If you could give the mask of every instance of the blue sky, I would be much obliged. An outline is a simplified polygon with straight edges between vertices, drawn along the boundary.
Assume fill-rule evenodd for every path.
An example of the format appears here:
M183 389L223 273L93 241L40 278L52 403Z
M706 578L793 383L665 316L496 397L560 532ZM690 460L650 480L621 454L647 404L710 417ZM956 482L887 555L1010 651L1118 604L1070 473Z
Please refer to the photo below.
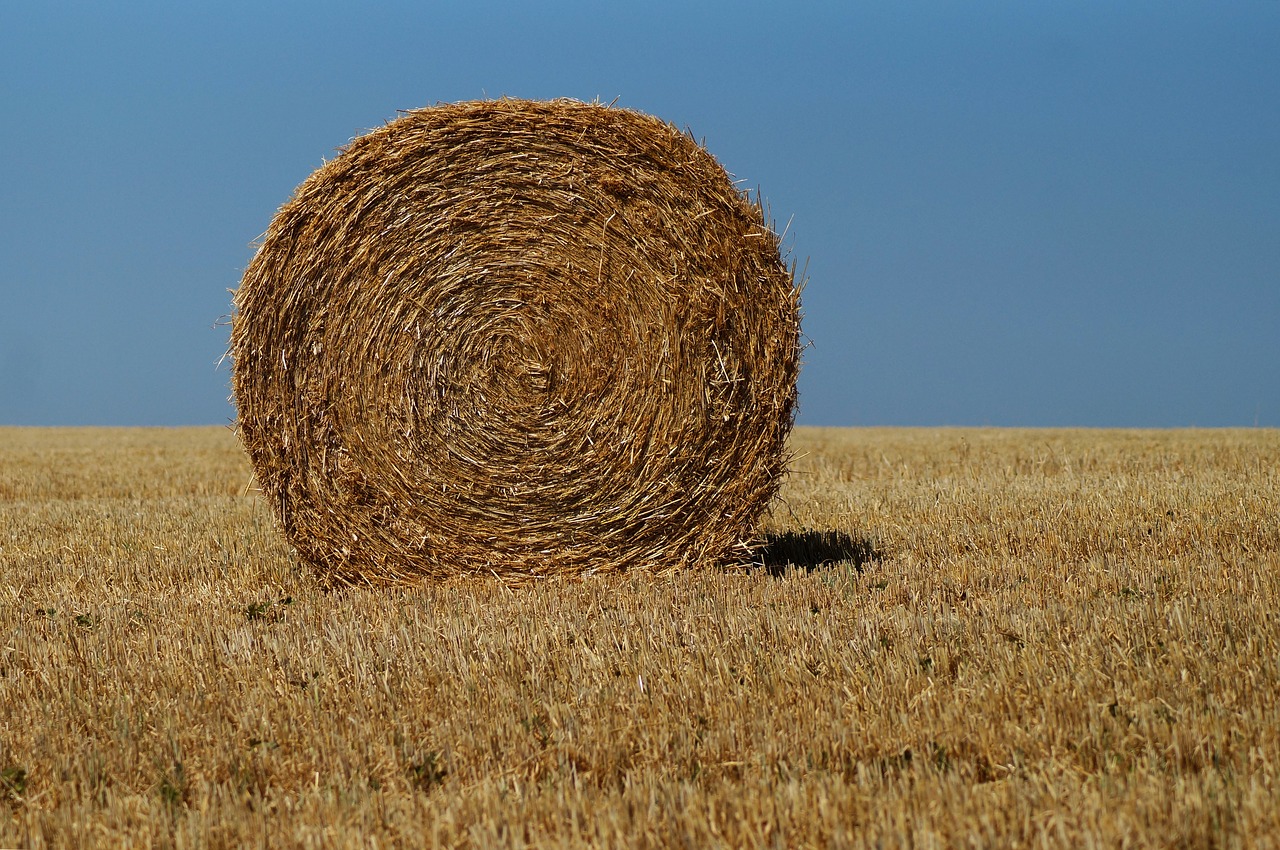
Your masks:
M808 275L800 423L826 425L1177 426L1280 426L1280 2L1101 2L649 3L73 3L0 3L0 114L6 133L0 175L0 425L216 424L230 422L225 314L254 242L296 185L348 140L412 107L489 96L598 98L651 113L693 131L736 177L761 190Z

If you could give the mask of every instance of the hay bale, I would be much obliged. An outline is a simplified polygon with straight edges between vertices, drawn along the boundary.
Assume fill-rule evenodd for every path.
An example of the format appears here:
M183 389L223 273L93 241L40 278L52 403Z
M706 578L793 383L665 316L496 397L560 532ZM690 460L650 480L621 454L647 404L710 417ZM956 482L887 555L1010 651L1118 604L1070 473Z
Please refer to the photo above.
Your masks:
M760 207L741 194L715 159L688 136L646 114L597 104L503 100L445 105L413 111L355 141L306 180L275 216L236 293L231 344L239 435L285 537L328 583L385 583L477 573L511 579L641 568L664 572L746 554L756 523L779 485L795 403L799 344L798 290Z

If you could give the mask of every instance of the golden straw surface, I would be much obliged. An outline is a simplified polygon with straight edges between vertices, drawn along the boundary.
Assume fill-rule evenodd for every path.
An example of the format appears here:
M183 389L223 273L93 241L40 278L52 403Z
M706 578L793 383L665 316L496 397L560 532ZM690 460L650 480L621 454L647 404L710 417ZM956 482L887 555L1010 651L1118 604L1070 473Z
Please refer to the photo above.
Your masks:
M482 572L516 582L539 576L644 569L660 573L745 555L758 520L779 485L794 411L799 357L799 293L762 209L738 191L722 167L690 137L654 117L598 104L501 100L444 105L413 111L355 141L306 180L275 216L236 293L231 343L238 432L285 537L327 583L389 583Z

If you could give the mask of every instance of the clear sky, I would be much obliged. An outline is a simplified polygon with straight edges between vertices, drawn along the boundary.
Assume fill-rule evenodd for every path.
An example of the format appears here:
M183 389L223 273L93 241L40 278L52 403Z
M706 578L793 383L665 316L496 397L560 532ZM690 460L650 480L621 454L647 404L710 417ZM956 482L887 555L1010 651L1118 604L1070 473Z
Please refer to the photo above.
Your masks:
M736 177L761 190L809 277L804 296L806 351L799 422L825 425L1280 426L1280 0L1226 2L983 2L503 2L106 3L8 0L0 7L0 424L217 424L231 421L225 349L230 298L258 237L297 184L350 139L408 109L438 102L501 96L615 100L692 130Z

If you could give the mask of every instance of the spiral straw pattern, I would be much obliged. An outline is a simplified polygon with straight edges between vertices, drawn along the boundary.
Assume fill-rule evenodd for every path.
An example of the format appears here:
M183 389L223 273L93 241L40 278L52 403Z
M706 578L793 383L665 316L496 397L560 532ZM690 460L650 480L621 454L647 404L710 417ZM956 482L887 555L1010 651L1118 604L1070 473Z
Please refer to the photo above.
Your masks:
M444 105L413 111L356 140L307 179L275 216L235 295L231 347L238 432L284 536L325 582L381 584L486 573L515 583L541 576L644 569L660 573L747 556L757 522L780 484L796 398L800 324L798 290L760 206L741 194L716 160L688 136L652 116L599 104L502 100Z

